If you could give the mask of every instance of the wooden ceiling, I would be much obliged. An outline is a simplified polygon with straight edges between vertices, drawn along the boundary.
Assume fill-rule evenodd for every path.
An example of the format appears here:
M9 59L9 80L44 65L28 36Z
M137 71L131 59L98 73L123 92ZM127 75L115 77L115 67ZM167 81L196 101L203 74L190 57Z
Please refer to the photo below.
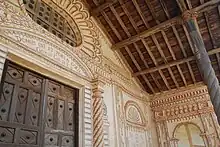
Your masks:
M176 1L177 0L87 0L88 5L91 13L97 20L102 28L113 44L112 49L118 52L130 69L134 76L148 93L152 94L173 89L175 89L197 83L202 81L201 75L197 66L195 58L193 54L193 45L190 39L181 17L181 12ZM188 8L198 12L198 25L214 69L218 78L220 79L220 4L220 0L184 0Z

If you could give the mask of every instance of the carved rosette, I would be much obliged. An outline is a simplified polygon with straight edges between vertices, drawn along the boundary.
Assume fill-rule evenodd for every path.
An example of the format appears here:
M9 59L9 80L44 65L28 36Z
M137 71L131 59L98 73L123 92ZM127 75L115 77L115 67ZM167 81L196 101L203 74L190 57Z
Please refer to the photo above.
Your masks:
M102 93L103 95L103 91L104 92L102 88L104 84L105 83L101 82L97 79L96 78L93 82L93 97L92 95L93 101L93 146L96 147L104 147L104 125L103 118L104 114L103 109L103 102L104 104Z

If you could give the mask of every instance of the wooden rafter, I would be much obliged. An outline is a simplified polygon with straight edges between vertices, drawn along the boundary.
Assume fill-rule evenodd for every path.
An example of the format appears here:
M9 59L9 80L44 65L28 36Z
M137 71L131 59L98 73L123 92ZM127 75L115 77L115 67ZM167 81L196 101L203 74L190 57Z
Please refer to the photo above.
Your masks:
M143 39L141 39L141 40L145 47L153 62L155 66L158 66L158 64L153 54L147 44L145 40ZM160 70L158 70L158 71L164 82L167 88L170 89L170 87L162 71Z
M122 38L120 34L117 30L113 24L110 20L106 13L105 12L101 12L101 13L111 28L118 38L120 40L122 40Z
M166 64L165 64L155 67L147 69L134 73L133 76L138 76L138 75L150 73L160 70L174 66L189 62L195 60L195 56L190 56L192 57L183 58L185 59L177 60L173 61ZM207 52L209 53L207 54L211 55L215 54L220 53L220 48L215 48L217 49L213 49Z
M133 3L138 12L138 13L140 16L146 27L149 28L150 27L146 19L146 18L142 12L137 2L137 0L132 0Z
M131 35L128 30L124 23L121 19L120 17L113 6L110 6L110 8L117 20L122 27L125 32L126 33L129 38Z
M178 16L159 24L158 25L140 33L136 35L129 37L129 38L122 41L113 45L112 48L114 50L124 47L141 39L152 35L160 31L170 27L180 22L181 22L182 18L179 16ZM211 9L210 8L210 7L213 8L218 6L214 5L220 2L220 0L212 0L210 1L205 3L197 7L192 9L192 10L197 12L200 13L204 12Z
M161 48L159 43L156 38L155 35L152 35L153 42L154 42L157 47L158 50L160 54L164 61L164 63L168 63L168 62ZM179 87L179 85L174 75L173 74L173 73L170 67L167 68L169 73L171 76L171 77L175 84L178 89Z
M139 31L135 23L135 22L131 16L128 10L125 5L125 3L124 5L122 0L119 0L119 2L123 10L127 16L132 25L137 33L139 33Z
M138 53L146 68L150 68L149 67L145 59L138 46L135 42L134 44L135 48L136 49ZM150 73L150 77L151 76L159 91L161 91L162 87L161 89L161 86L157 80L154 76L154 75Z
M119 0L110 0L112 1L107 1L107 2L99 6L93 10L91 11L91 15L95 16L96 15L100 12L101 12L105 9L109 7L118 1Z
M129 56L132 60L132 61L140 72L141 69L138 63L135 59L133 55L130 51L128 47L125 47L125 49ZM155 92L153 88L145 75L142 75L143 80L144 79L148 86L151 90L154 94Z

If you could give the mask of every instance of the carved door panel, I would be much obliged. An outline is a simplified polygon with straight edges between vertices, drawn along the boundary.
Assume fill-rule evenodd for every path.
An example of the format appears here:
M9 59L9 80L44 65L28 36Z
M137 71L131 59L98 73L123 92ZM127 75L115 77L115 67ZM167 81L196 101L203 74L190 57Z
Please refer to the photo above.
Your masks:
M65 86L60 84L53 81L49 81L48 85L48 89L47 94L48 92L47 107L46 117L45 128L45 147L52 147L50 146L57 147L74 147L74 145L76 141L74 140L75 124L76 118L75 120L74 112L76 112L74 107L75 105L75 98L77 93L76 93L74 89Z
M24 70L18 67L12 65L8 65L5 73L2 80L3 80L1 87L0 108L0 147L10 147L19 146L36 147L40 146L40 141L41 135L40 130L43 128L41 123L42 119L43 101L42 103L43 97L43 84L45 80L41 77L33 73Z
M74 147L77 142L76 135L78 135L76 125L78 113L75 100L78 96L78 92L75 88L70 88L61 84L48 79L44 77L22 68L16 65L10 63L4 68L4 72L1 84L0 107L0 147L70 147Z

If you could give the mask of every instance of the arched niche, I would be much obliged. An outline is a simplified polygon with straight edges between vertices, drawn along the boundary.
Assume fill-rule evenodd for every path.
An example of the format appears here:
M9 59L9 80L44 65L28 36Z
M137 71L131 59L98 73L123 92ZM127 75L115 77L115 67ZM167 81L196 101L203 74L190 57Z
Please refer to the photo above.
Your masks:
M193 123L188 122L186 123L181 123L176 126L173 133L173 139L171 140L175 141L175 145L179 147L190 147L194 146L205 147L205 141L203 137L202 136L202 132L198 125L197 125Z
M138 105L138 104L132 101L128 101L125 105L125 114L127 123L131 124L132 125L145 126L146 124L144 117L141 110Z

